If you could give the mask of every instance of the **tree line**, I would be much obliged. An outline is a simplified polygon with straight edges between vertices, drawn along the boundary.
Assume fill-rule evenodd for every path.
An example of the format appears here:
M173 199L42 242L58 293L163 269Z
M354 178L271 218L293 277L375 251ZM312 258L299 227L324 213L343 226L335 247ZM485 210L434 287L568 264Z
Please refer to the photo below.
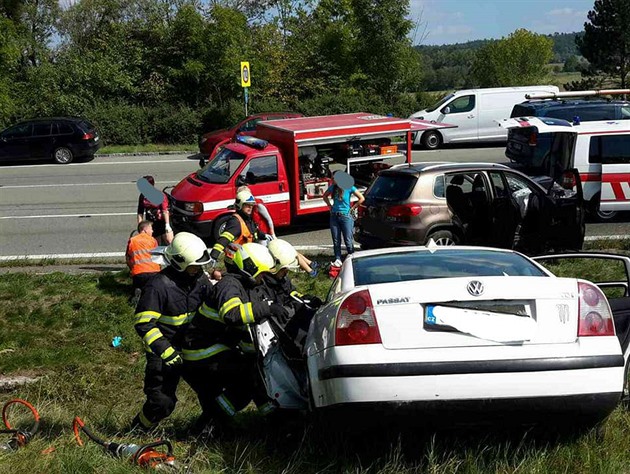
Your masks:
M25 118L41 116L83 116L96 124L107 144L174 143L193 143L201 132L233 123L244 114L244 99L239 74L241 61L250 61L252 78L249 111L295 111L310 115L363 111L406 116L436 99L426 91L477 86L525 85L543 82L548 72L544 66L554 59L554 38L519 29L501 40L480 42L477 48L446 47L433 50L413 47L409 35L416 25L409 19L410 0L1 0L0 5L0 125L5 126ZM628 4L630 0L596 0L595 4L617 2Z

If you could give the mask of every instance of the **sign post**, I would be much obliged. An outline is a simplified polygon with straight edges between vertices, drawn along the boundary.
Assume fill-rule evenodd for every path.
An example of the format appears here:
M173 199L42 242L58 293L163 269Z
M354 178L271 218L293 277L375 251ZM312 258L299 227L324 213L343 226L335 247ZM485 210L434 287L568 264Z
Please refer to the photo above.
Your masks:
M244 89L245 112L245 116L248 116L248 104L249 96L248 89L251 84L251 73L250 69L249 62L244 62L240 62L241 70L241 84Z

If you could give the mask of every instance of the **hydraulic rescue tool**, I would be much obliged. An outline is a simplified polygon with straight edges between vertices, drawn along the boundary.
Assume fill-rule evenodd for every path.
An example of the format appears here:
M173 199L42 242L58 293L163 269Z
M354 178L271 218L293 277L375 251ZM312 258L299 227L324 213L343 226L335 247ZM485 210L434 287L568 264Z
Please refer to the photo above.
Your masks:
M139 466L158 470L162 471L186 473L190 472L187 467L178 462L173 455L173 450L172 445L169 440L160 440L150 443L142 445L134 444L125 444L106 441L99 438L90 431L79 417L75 417L73 421L73 428L75 439L80 446L84 446L81 437L82 431L88 438L101 446L109 453L115 457L122 458L129 458L132 464ZM155 449L161 446L165 448L166 452Z
M36 409L31 404L24 400L20 399L13 399L4 404L2 411L2 419L6 429L1 429L0 433L13 435L9 441L0 444L0 453L11 451L15 451L19 448L23 447L30 442L30 441L37 432L40 424L40 416ZM29 430L23 430L15 429L10 423L8 417L9 407L16 404L23 405L31 412L34 422Z

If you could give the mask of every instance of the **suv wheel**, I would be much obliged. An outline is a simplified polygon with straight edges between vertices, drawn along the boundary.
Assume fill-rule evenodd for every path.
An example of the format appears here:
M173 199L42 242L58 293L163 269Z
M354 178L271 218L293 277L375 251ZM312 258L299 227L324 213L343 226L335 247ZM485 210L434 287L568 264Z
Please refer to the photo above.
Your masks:
M59 164L67 164L73 162L73 155L71 150L65 147L61 147L54 150L53 157L54 161Z
M439 230L429 234L427 238L427 244L432 238L436 244L440 246L450 246L455 245L459 242L457 238L450 230Z
M435 131L429 131L424 133L421 138L421 142L425 149L433 150L438 149L442 143L442 138L440 133L434 130Z

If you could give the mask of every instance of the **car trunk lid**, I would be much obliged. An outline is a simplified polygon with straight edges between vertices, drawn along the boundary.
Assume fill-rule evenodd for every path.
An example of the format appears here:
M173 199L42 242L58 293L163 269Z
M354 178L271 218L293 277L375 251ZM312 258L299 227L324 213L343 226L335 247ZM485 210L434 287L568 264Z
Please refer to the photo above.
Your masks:
M382 284L369 287L384 347L396 349L500 345L508 343L530 344L573 343L577 338L578 301L577 284L573 278L528 277L468 277Z

